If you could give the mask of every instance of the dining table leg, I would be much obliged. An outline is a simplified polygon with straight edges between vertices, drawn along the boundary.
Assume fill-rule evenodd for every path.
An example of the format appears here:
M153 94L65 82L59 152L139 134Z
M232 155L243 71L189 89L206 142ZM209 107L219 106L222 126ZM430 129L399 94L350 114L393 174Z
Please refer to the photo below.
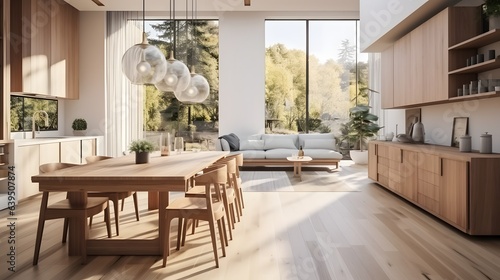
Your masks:
M158 209L159 205L159 195L158 191L148 191L148 210L154 210Z
M169 194L168 190L163 192L159 192L159 207L158 211L159 219L158 221L159 225L158 224L159 231L159 239L160 247L163 251L165 235L165 230L170 230L165 228L165 210L169 203Z
M68 248L68 252L70 256L78 255L83 257L85 262L86 254L86 241L89 235L89 230L87 222L87 218L85 214L72 217L69 220ZM68 198L72 207L85 207L87 203L87 192L82 191L80 192L68 192Z

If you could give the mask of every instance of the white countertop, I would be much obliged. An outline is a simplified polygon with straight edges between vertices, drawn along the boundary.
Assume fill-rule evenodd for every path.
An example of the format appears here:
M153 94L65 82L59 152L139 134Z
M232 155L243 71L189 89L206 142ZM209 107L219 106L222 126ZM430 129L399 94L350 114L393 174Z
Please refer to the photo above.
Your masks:
M93 139L94 139L100 136L52 136L50 137L42 137L31 139L17 139L13 140L16 146L41 145L39 144L42 144L55 143L62 142L78 140Z

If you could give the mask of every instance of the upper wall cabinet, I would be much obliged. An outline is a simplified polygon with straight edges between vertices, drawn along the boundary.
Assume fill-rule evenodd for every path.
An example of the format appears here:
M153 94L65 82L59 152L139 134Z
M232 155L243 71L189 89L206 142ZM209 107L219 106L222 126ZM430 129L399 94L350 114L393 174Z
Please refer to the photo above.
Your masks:
M382 98L384 108L400 108L415 107L423 105L449 102L453 91L456 95L456 89L452 89L452 79L449 75L449 65L453 65L456 59L449 54L449 46L470 38L478 34L480 26L479 11L476 7L452 7L444 10L419 26L394 43L392 59L387 51L382 52L382 88L390 88L393 83L393 92L389 91L388 96ZM387 65L393 62L393 72ZM461 77L465 80L470 77ZM390 99L392 94L392 107Z
M61 98L78 99L78 48L79 42L78 11L64 1L56 0L20 0L11 2L11 42L10 46L11 54L11 92L22 92Z

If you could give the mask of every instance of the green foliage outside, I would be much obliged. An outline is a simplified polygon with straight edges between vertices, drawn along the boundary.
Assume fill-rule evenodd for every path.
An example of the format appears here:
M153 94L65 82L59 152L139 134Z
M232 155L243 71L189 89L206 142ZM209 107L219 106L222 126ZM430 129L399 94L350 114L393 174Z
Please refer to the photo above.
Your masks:
M58 130L58 100L42 99L20 96L11 96L10 103L10 114L11 132L32 131L32 119L35 112L42 111L47 112L49 119L49 126L45 127L45 118L38 114L35 115L35 124L41 131L52 130Z

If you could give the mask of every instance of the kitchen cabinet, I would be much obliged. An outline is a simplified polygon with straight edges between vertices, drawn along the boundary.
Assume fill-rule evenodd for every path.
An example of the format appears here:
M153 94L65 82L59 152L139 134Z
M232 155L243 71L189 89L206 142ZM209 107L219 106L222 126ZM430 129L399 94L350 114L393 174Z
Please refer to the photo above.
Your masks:
M457 148L419 144L407 144L384 141L371 141L369 147L370 163L368 173L372 179L382 186L432 214L458 229L471 235L500 235L500 206L497 202L500 198L500 172L500 154L460 153Z
M383 109L390 108L394 107L394 46L390 46L385 50L381 53L381 80L382 78L381 85L381 106Z
M80 164L85 163L85 156L96 155L97 151L97 137L75 137L55 139L38 139L15 140L14 144L14 148L16 152L13 161L16 167L16 184L18 191L18 200L26 198L39 193L38 188L38 183L31 183L31 176L39 174L39 165L47 163L60 162Z
M16 173L15 167L13 164L13 143L2 141L4 142L0 142L0 210L4 209L8 207L8 202L13 200L9 200L9 192L16 191L16 187L12 178Z
M465 66L466 59L478 54L478 48L500 41L499 35L492 35L497 31L489 31L487 35L479 34L481 27L480 12L478 7L448 7L393 43L393 70L390 69L391 58L389 49L382 52L381 72L381 88L390 92L391 85L393 89L393 97L391 106L390 94L384 97L382 90L382 108L408 108L426 105L454 102L470 98L474 99L495 97L500 95L495 92L490 92L486 94L461 97L457 97L457 90L471 81L478 80L478 74L488 70L500 68L500 58L468 67Z
M78 40L79 36L78 27L78 11L64 1L52 0L21 0L11 1L10 18L11 32L10 45L11 73L10 80L11 92L20 92L52 97L74 99L78 99Z

